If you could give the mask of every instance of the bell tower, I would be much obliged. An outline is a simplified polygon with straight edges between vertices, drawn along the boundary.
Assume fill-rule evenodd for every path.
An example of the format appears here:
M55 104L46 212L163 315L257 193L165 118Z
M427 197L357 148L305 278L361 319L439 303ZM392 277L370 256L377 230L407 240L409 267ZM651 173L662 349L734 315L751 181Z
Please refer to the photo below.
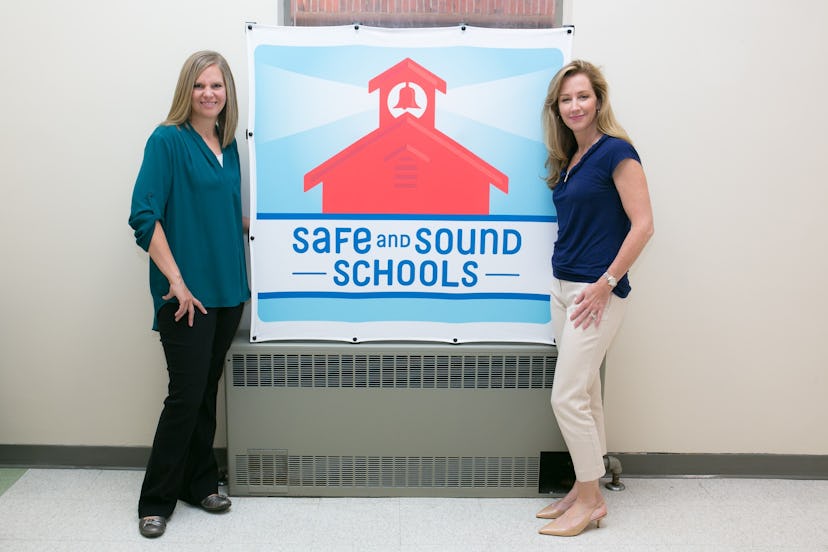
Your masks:
M379 89L379 127L382 128L392 123L398 118L407 113L418 119L420 123L429 128L435 128L435 99L437 91L446 93L446 82L409 58L406 58L373 79L369 83L369 93Z

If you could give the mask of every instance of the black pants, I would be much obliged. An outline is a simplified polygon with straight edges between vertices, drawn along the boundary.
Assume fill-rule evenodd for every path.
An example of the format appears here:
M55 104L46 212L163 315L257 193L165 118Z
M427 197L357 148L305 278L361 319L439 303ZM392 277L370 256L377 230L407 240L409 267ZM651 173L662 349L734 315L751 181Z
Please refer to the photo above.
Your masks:
M193 327L188 327L186 314L178 323L173 319L178 304L166 304L158 311L158 326L167 364L169 377L168 392L158 424L141 491L138 508L139 517L155 515L170 517L178 499L197 505L204 497L217 492L218 469L213 449L213 444L216 428L216 397L226 355L240 322L243 306L208 309L206 316L196 310Z

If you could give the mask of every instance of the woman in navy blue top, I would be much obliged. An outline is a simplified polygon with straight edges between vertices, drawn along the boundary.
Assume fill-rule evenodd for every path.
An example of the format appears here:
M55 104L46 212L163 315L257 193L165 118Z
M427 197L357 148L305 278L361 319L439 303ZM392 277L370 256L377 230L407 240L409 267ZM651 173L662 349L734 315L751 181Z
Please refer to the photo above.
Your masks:
M565 536L578 535L594 520L598 525L608 512L598 484L606 470L603 457L607 453L601 392L600 366L622 320L631 288L627 273L653 234L653 220L647 184L639 157L628 136L615 119L609 100L607 82L597 67L585 61L575 60L563 67L551 81L544 106L543 119L547 150L548 184L552 190L558 218L558 233L552 257L553 277L550 296L551 311L558 355L551 401L557 422L573 461L577 479L571 491L563 498L538 512L537 517L552 520L539 531L543 534Z
M153 328L159 331L169 374L168 394L157 427L139 499L139 533L148 538L162 535L179 498L212 513L228 510L231 500L217 493L218 469L212 446L216 428L216 396L225 356L240 322L244 303L249 298L243 234L248 222L242 217L240 190L240 165L235 137L238 110L232 73L224 57L214 52L204 51L193 54L182 67L169 116L152 134L146 144L143 162L134 187L129 223L134 230L137 243L150 254L150 288L154 306Z

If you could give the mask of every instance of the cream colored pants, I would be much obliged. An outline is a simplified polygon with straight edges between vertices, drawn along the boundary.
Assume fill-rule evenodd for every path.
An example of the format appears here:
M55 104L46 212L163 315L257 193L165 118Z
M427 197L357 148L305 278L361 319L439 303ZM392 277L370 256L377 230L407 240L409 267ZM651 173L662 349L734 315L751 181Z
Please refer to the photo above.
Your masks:
M551 313L558 351L551 401L557 422L572 459L577 480L582 482L596 480L605 475L603 456L607 453L601 388L600 367L607 351L621 324L628 301L612 294L604 310L599 326L591 325L586 329L582 327L575 328L569 318L576 307L574 301L588 284L564 281L553 279L551 290Z

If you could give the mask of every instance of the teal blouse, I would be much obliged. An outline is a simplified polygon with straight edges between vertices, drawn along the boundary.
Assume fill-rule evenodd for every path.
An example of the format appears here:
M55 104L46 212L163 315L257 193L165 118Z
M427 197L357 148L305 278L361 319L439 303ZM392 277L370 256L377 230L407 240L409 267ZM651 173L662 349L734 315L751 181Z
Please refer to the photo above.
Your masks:
M223 166L196 131L189 126L162 126L157 127L147 141L142 165L134 187L129 222L139 246L148 251L156 220L160 222L185 283L192 293L206 308L236 306L250 299L244 249L241 203L239 156L235 140L223 150ZM157 312L166 301L161 298L169 292L169 281L150 258L149 278L154 307L153 329L157 330Z

